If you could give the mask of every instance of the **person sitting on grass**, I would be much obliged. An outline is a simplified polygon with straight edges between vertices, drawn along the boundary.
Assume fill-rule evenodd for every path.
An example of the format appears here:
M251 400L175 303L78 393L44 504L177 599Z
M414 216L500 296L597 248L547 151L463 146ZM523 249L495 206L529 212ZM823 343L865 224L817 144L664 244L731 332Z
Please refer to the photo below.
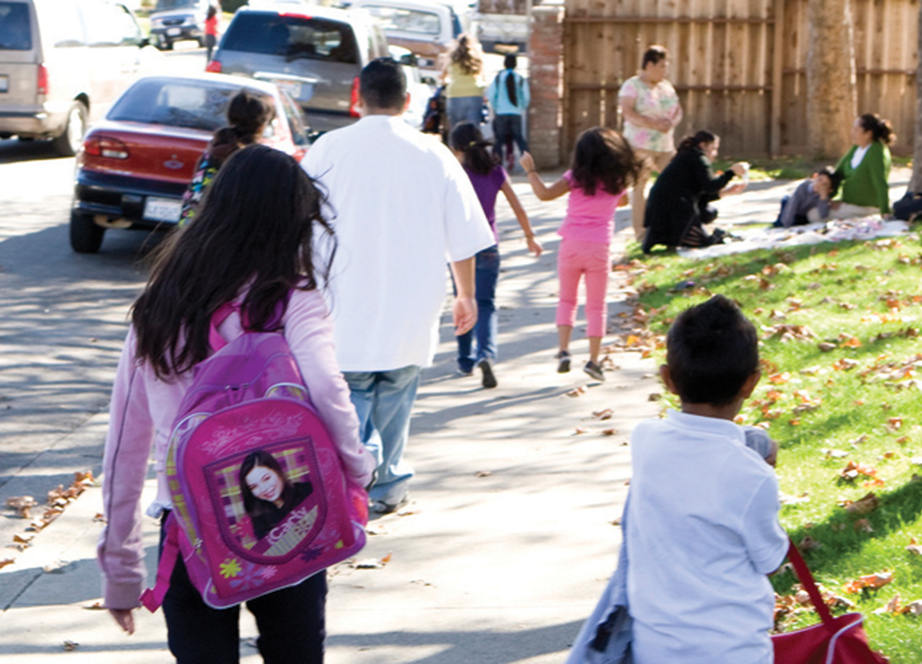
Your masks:
M773 223L773 227L789 228L793 226L825 221L830 216L830 201L837 194L842 176L831 167L827 166L813 174L812 178L804 180L794 191L791 195L782 197L781 208L777 220Z
M633 622L633 653L637 664L680 662L684 664L772 664L773 649L769 634L773 621L774 593L767 576L783 563L790 541L779 523L778 482L774 472L759 453L747 447L745 431L732 421L760 380L757 331L733 302L720 294L679 314L668 333L666 363L659 372L668 390L680 396L681 412L669 411L664 419L649 419L636 426L631 439L633 473L624 521L627 556L627 598Z

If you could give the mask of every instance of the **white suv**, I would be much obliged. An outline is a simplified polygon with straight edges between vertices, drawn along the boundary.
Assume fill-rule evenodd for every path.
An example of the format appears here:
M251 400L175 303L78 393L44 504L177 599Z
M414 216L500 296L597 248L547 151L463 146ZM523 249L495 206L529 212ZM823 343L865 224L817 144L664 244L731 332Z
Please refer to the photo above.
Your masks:
M80 148L88 122L103 116L114 101L141 73L147 43L134 16L124 5L96 0L0 0L0 139L15 135L22 139L53 139L56 150L64 156L73 155Z

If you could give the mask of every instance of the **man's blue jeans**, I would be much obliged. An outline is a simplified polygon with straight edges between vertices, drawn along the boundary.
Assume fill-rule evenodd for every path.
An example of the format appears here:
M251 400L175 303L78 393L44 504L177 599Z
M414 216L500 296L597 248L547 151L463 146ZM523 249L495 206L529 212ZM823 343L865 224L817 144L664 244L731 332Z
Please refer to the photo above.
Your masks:
M495 303L496 289L499 275L500 261L498 246L494 245L477 253L475 257L475 297L478 309L478 317L474 328L466 333L456 337L458 345L458 367L461 372L470 373L478 362L483 359L495 360L497 353L497 316ZM472 347L474 336L476 336L476 353Z
M419 383L421 367L413 365L394 370L371 372L343 372L350 389L352 402L356 409L359 421L361 439L366 448L374 454L378 463L375 482L369 493L371 501L382 501L390 505L397 505L407 496L409 482L415 471L402 459L409 433L409 422Z

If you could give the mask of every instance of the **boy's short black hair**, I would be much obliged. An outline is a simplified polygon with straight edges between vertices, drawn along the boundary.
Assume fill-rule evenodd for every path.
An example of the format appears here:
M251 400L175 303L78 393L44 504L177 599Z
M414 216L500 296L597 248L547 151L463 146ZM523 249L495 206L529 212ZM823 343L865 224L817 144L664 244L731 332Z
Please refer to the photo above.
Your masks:
M817 175L822 175L827 177L830 182L830 191L829 196L832 197L837 193L842 180L842 175L831 166L826 166L817 171Z
M667 335L667 362L674 387L683 403L725 406L733 402L749 377L758 370L759 363L757 334L754 325L744 317L737 305L723 295L715 295L709 300L685 310L676 318Z
M389 57L380 57L373 60L364 67L360 75L359 90L365 104L370 107L380 109L402 109L406 99L407 84L403 68L397 61Z

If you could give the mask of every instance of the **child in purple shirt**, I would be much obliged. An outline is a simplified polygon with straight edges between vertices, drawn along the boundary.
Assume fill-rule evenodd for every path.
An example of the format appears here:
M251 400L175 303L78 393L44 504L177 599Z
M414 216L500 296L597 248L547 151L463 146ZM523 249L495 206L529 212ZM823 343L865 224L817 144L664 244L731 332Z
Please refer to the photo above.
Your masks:
M458 368L463 375L470 375L476 365L482 371L482 387L492 388L498 385L492 366L496 358L497 317L495 303L495 295L499 272L498 235L496 229L495 204L498 193L502 191L510 205L525 235L528 248L537 258L542 252L542 246L536 241L527 215L512 187L507 173L499 164L477 126L468 121L455 126L450 135L450 145L470 178L493 233L498 243L477 253L475 259L475 296L478 308L478 318L475 327L466 333L457 337L458 347ZM476 351L472 345L476 336Z

